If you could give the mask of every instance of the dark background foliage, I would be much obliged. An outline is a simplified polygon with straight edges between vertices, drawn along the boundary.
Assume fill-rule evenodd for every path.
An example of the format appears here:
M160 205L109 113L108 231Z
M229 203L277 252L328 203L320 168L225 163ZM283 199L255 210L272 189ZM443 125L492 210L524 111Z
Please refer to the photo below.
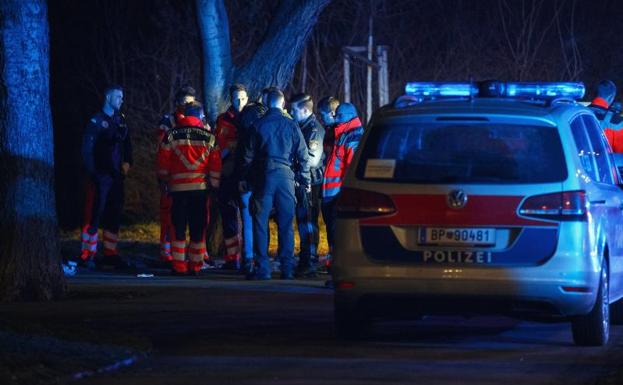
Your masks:
M323 12L286 91L290 94L304 89L317 99L330 94L343 97L342 46L367 44L368 18L373 15L375 43L389 46L390 98L398 96L407 80L462 80L471 79L532 80L583 80L590 92L601 78L609 78L622 85L623 52L619 35L623 22L618 15L622 7L617 1L481 0L385 0L363 1L334 0ZM82 173L79 148L85 123L100 107L102 90L109 83L119 83L125 87L125 111L135 143L135 163L126 190L126 222L156 219L158 195L154 173L155 128L161 114L172 109L171 100L176 88L187 83L201 89L201 51L194 2L190 0L49 0L49 13L51 40L51 94L55 139L57 205L60 223L67 228L80 224L82 200ZM230 21L233 59L235 64L242 63L252 56L263 37L279 1L230 0L226 2ZM354 63L352 69L353 101L362 112L365 108L365 65ZM303 84L304 61L307 76Z

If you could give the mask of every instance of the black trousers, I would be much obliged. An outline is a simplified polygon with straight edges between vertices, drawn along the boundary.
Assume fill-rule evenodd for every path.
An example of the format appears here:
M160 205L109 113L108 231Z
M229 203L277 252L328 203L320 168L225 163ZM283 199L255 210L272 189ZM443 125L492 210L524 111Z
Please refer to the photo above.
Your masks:
M327 234L327 239L329 247L329 253L332 253L335 241L336 223L337 214L336 207L337 202L339 194L338 195L329 199L324 199L322 203L322 210L323 218L325 222Z
M236 178L221 179L221 186L218 193L219 199L219 206L223 231L223 235L226 245L226 249L234 249L239 255L240 251L240 246L237 242L231 243L235 240L240 237L241 228L240 217L240 193L238 190L238 184ZM226 251L226 255L230 255L230 251Z
M119 230L122 211L124 200L124 187L123 178L109 175L100 175L88 182L87 189L87 197L85 206L85 225L88 225L87 232L92 235L96 234L101 223L104 229L112 233L117 234Z
M317 257L317 251L319 240L319 224L318 222L321 209L321 197L322 185L319 184L311 186L311 194L308 194L308 200L306 205L297 198L296 214L297 224L300 240L299 266L307 268L312 266L312 258Z
M186 240L186 228L188 227L190 235L191 242L200 242L204 241L207 218L206 202L207 198L207 191L203 190L172 192L170 194L172 199L171 218L175 235L175 240Z

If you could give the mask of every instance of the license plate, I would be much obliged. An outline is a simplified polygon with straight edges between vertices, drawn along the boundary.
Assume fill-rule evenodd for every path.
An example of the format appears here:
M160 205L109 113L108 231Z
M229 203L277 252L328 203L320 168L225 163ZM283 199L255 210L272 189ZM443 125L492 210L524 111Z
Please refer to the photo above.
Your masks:
M496 229L478 228L422 228L420 231L420 243L423 244L446 245L494 245L496 241L495 234Z

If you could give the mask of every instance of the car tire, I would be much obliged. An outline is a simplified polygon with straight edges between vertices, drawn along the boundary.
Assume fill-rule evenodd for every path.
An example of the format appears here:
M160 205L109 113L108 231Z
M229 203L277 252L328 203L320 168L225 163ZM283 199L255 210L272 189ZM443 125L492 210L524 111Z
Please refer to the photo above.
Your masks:
M358 340L363 338L366 334L369 328L370 323L368 318L364 314L359 306L351 306L336 301L334 305L334 322L336 337L343 340Z
M611 324L618 325L623 325L623 299L619 299L619 300L611 304L610 305L610 320Z
M573 339L576 345L585 346L602 346L608 343L610 327L609 284L608 267L605 258L602 263L601 274L596 301L591 311L585 315L575 317L572 321L572 329Z

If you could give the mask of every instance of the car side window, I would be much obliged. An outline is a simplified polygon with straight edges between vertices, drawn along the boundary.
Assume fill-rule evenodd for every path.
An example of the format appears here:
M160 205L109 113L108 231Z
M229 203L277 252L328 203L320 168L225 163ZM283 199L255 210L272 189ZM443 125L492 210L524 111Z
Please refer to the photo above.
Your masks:
M622 183L623 167L617 167L616 164L617 164L614 158L614 154L612 153L608 153L609 157L610 163L613 167L612 166L613 172L613 177L616 183L620 185Z
M578 156L584 170L591 179L598 180L593 157L593 152L586 134L585 126L582 122L580 117L576 117L570 124L571 131L578 151Z
M612 169L608 160L608 155L609 151L605 144L605 137L601 128L596 119L589 115L583 115L582 118L584 124L593 149L594 157L596 162L599 179L602 183L614 184Z

